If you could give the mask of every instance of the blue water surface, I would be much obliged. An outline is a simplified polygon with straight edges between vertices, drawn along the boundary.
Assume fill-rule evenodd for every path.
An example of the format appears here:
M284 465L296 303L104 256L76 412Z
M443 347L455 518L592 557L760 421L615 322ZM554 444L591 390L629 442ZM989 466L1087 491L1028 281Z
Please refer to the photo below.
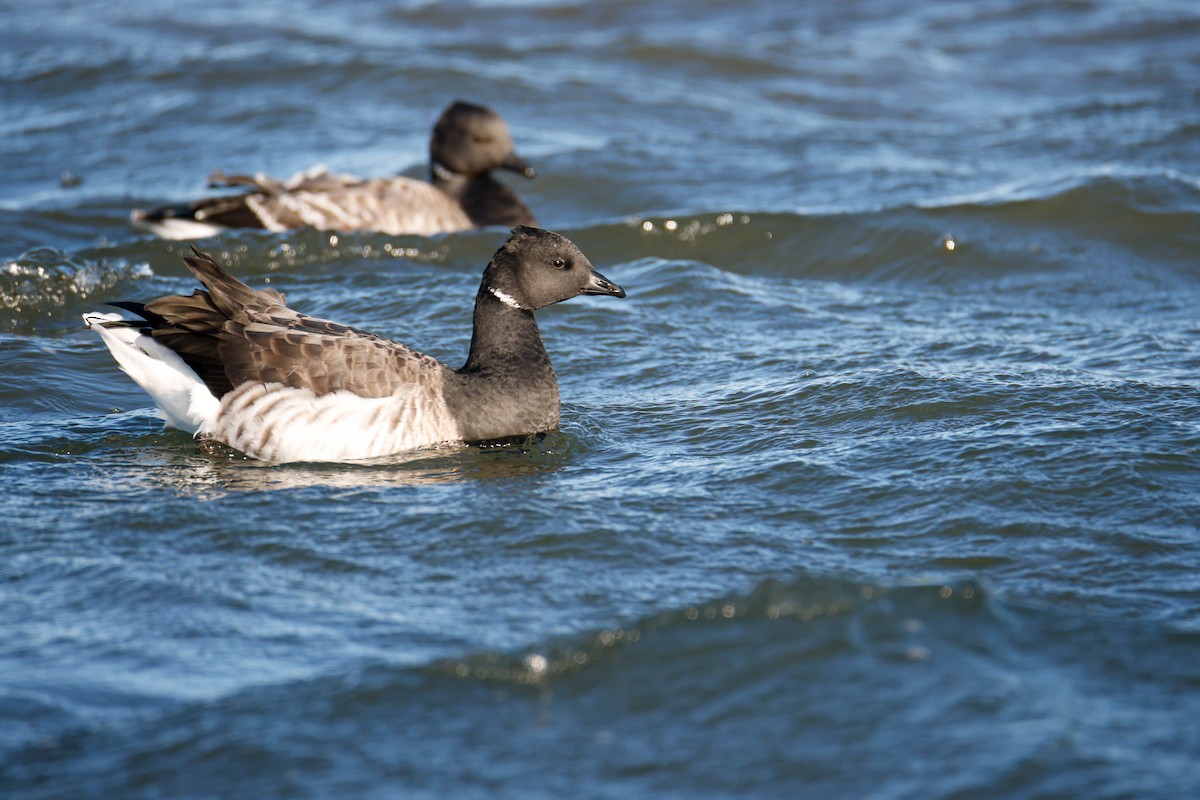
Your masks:
M1200 10L1191 2L682 2L208 2L51 2L0 6L0 371L0 763L0 793L9 798L148 797L1187 797L1200 792L1200 187ZM336 172L424 177L430 124L457 97L499 110L538 179L506 178L547 226L572 238L629 298L580 298L538 314L564 397L561 429L501 448L443 447L360 465L261 464L168 430L79 317L111 300L143 300L196 288L180 262L188 244L158 240L128 224L130 209L199 198L211 170L284 176L323 162ZM282 290L293 307L391 337L457 366L465 357L478 276L507 233L499 228L428 238L307 231L239 231L195 243L252 285Z

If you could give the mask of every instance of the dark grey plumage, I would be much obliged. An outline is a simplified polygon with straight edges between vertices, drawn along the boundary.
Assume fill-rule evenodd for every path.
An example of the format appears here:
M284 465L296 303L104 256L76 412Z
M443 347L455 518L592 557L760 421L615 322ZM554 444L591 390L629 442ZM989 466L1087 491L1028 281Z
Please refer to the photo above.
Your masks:
M406 346L345 325L304 315L286 306L283 294L247 287L198 250L184 261L205 287L188 296L168 296L143 304L117 304L141 316L141 321L118 321L99 314L84 316L134 378L155 372L129 360L154 359L155 348L138 342L144 336L185 361L212 398L211 409L192 398L165 419L195 418L194 432L217 439L257 457L275 460L346 460L371 457L444 441L483 441L510 438L552 429L559 423L558 383L533 314L538 309L584 293L625 297L623 289L597 273L582 252L565 237L536 228L518 227L488 263L476 297L471 344L466 364L457 371ZM164 407L151 378L138 381Z

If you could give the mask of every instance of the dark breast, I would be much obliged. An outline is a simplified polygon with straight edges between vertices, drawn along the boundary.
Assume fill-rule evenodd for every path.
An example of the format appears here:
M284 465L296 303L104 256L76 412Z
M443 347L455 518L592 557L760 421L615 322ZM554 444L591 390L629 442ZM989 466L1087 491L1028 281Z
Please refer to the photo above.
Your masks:
M522 225L537 227L537 221L532 213L514 192L505 185L489 176L483 176L472 181L460 199L461 205L476 226L495 226L514 227Z
M471 442L499 440L557 429L560 416L560 402L558 386L553 370L546 361L546 370L533 370L520 377L513 375L491 375L455 372L448 374L443 390L447 407L460 428L464 441Z

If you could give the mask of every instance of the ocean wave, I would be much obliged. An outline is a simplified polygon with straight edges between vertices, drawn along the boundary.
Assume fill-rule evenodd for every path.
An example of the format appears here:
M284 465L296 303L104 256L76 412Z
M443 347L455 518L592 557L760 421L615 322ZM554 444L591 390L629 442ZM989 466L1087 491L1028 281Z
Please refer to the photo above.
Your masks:
M879 625L896 627L893 633L879 640L883 646L875 653L889 660L925 661L931 654L915 635L923 626L912 621L929 613L973 616L987 608L988 596L982 586L973 582L940 584L935 586L888 588L824 578L805 578L789 583L769 579L747 595L735 595L661 613L624 625L515 654L485 653L435 664L433 669L458 678L491 683L546 687L589 670L603 671L616 666L631 649L649 649L666 658L687 658L686 650L675 647L676 639L736 639L721 628L751 631L750 639L775 639L759 625L780 625L780 636L797 633L794 626L828 626L845 635L857 627L863 614L874 618ZM809 646L800 643L794 656L802 660Z
M905 777L929 796L951 796L1017 779L1032 793L1052 792L1060 784L1131 791L1140 786L1196 788L1194 711L1191 666L1200 655L1200 635L1178 633L1154 624L1063 614L1011 604L971 581L887 587L816 576L764 581L753 590L508 653L484 653L411 667L374 660L346 670L276 685L256 686L207 702L169 704L100 726L92 721L42 739L10 742L4 757L14 796L32 796L51 779L59 797L84 789L109 795L279 794L302 785L308 794L446 793L488 796L534 790L559 795L584 782L599 796L652 795L664 786L696 796L806 788L814 792L865 793ZM1120 728L1127 747L1107 746L1112 727ZM40 717L61 726L61 717L40 709Z
M108 301L133 299L144 300L169 292L191 292L179 279L190 280L182 260L191 253L191 243L172 243L140 239L117 244L109 243L70 251L47 247L35 248L0 264L0 333L34 333L75 328L80 314ZM284 234L249 232L194 243L202 250L214 256L223 266L258 287L269 283L274 273L294 275L306 272L318 280L322 271L340 272L339 264L346 260L382 262L400 259L416 263L436 263L463 258L478 264L480 271L503 237L462 236L453 241L418 237L350 236L308 229Z
M732 273L766 277L816 280L950 284L1043 276L1117 288L1136 281L1160 290L1197 278L1194 254L1200 247L1200 180L1184 173L1125 173L1100 170L1041 182L1004 185L988 191L887 208L780 211L722 210L640 215L617 220L561 227L599 265L635 264L650 259L704 263ZM188 246L134 237L68 250L38 246L5 263L0 274L0 332L30 331L56 311L152 273L184 274L179 262ZM245 277L314 270L343 260L402 260L482 266L505 237L504 230L484 230L433 238L331 233L309 229L279 234L245 231L198 243L234 272ZM23 211L23 216L47 217L42 227L54 229L69 210Z
M633 217L623 223L579 232L582 241L601 239L622 258L697 259L736 272L804 278L944 283L1038 273L1086 272L1091 275L1154 276L1162 282L1197 278L1194 254L1200 246L1200 182L1183 173L1131 174L1101 172L1044 183L1006 186L978 194L932 200L921 204L878 209L800 211L795 213L735 211Z
M85 302L104 302L119 285L151 277L154 273L146 263L130 263L121 259L93 261L50 248L41 248L0 264L0 333L29 332L49 323L51 327L61 327L64 310L78 308Z

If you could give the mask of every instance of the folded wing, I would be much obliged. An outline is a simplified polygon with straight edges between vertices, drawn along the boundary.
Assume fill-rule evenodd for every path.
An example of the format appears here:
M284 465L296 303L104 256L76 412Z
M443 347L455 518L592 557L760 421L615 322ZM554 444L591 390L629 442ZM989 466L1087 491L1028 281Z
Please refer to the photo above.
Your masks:
M383 397L409 386L440 386L446 367L432 358L400 344L351 327L302 314L286 307L284 295L272 290L253 290L221 268L208 256L197 251L184 261L205 287L189 296L167 296L138 307L123 304L149 321L153 338L180 355L218 398L245 383L275 383L292 388L309 390L318 396L344 390L362 397Z

